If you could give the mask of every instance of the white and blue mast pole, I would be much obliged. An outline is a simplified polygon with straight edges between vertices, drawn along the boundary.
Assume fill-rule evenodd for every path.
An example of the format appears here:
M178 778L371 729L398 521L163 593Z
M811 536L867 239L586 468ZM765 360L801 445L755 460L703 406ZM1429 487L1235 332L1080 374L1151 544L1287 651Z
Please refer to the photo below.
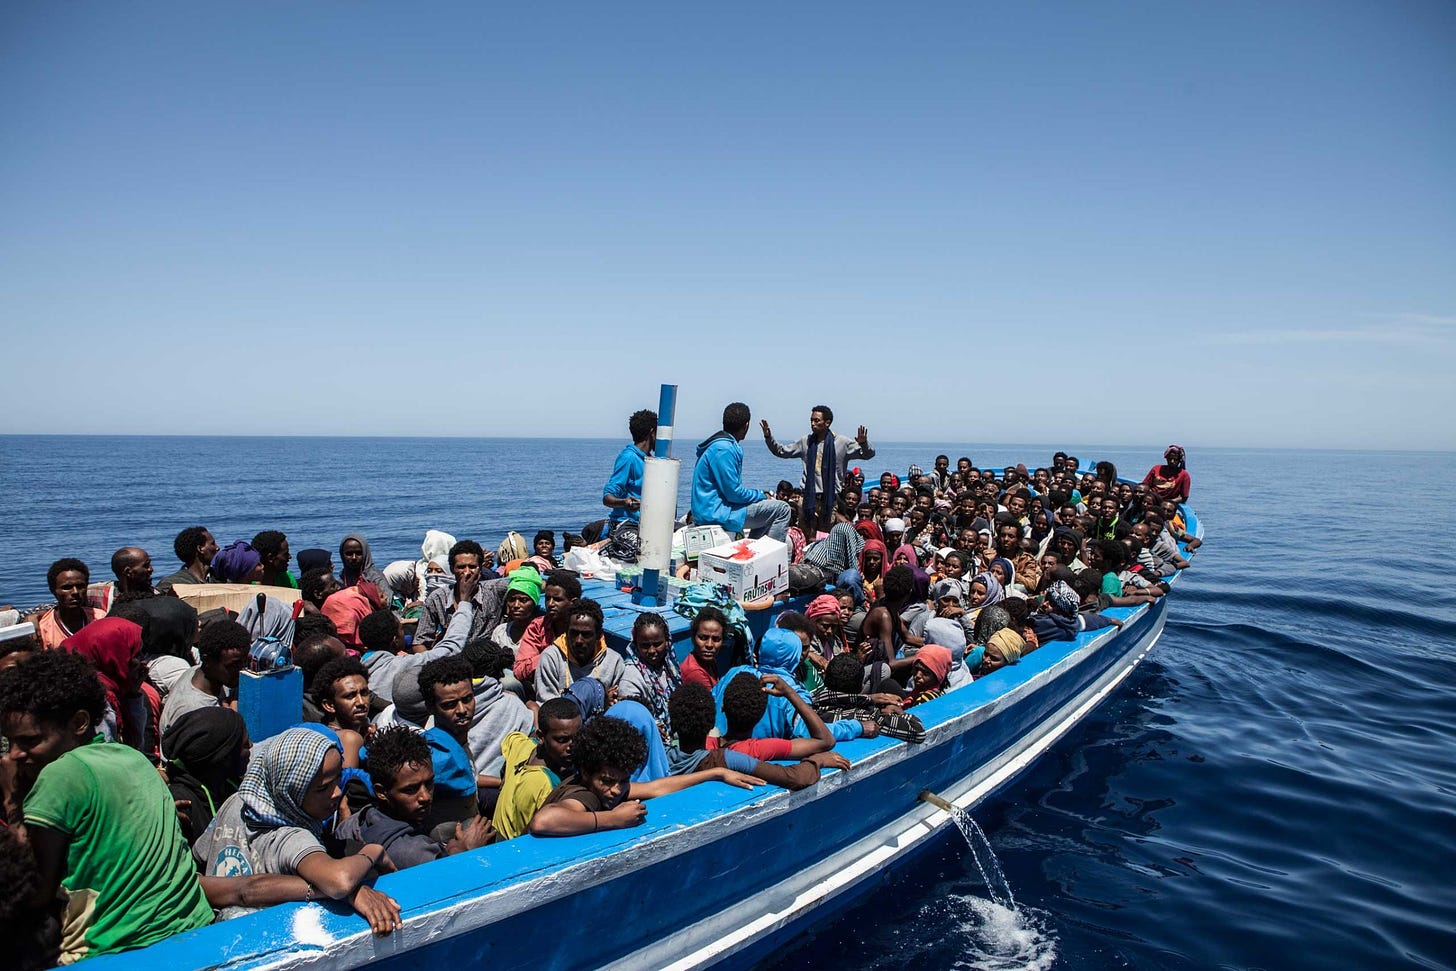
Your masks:
M640 551L639 562L643 567L641 584L633 590L633 603L649 606L661 606L663 598L659 595L663 572L670 570L680 467L679 461L670 457L677 391L677 385L662 384L660 393L656 439L653 455L645 460L639 521Z

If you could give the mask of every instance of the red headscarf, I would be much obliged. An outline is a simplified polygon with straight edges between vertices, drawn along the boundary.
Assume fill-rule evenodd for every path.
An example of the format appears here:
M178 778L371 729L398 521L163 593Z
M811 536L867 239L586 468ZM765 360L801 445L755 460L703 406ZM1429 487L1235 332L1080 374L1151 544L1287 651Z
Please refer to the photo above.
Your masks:
M855 529L867 540L876 540L883 544L884 538L882 530L878 524L870 520L863 520L855 523Z
M908 556L909 564L912 568L919 568L919 557L915 548L909 544L903 544L897 548L893 557L891 557L891 564L894 558L898 556L901 552L905 552Z
M943 687L953 664L953 655L949 649L938 645L930 644L922 647L915 656L916 660L922 663L937 678L937 687Z
M838 616L840 612L840 605L837 598L828 594L823 594L812 600L805 610L806 616L812 619L822 616Z
M92 663L105 690L107 698L120 723L126 715L119 699L138 693L140 685L132 663L142 649L142 627L132 622L118 617L105 617L89 624L63 641L60 648L85 657Z
M865 571L865 556L871 551L878 551L881 556L881 568L878 576L874 578L876 581L881 580L888 571L891 565L886 546L882 541L875 539L869 539L861 552L858 565L862 578L869 579Z

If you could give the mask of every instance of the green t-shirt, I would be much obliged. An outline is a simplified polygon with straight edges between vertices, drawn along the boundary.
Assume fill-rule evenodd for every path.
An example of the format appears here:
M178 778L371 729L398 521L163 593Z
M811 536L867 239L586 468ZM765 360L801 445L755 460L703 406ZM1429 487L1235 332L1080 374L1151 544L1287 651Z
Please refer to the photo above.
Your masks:
M178 821L173 799L157 771L141 753L123 744L105 742L98 736L90 743L73 750L42 769L24 804L25 824L65 834L69 843L62 884L70 896L62 931L62 963L146 945L211 922L214 916L202 890Z
M1123 596L1123 585L1117 574L1110 572L1105 572L1102 579L1101 592L1111 596Z

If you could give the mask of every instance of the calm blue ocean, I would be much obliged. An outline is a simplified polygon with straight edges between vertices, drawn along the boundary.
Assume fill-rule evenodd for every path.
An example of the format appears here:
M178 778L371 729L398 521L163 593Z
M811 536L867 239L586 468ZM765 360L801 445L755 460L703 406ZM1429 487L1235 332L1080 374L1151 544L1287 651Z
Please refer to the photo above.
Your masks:
M1022 909L1015 914L992 905L963 846L951 840L784 954L783 967L1150 968L1450 968L1456 961L1456 693L1456 601L1447 572L1456 514L1442 499L1456 481L1456 455L1201 449L1190 452L1194 506L1207 529L1207 544L1178 586L1162 642L1117 693L979 814ZM507 529L576 529L602 512L598 496L620 442L557 440L0 437L0 602L28 605L46 598L44 570L56 556L78 555L104 576L111 551L127 543L149 549L159 574L172 571L171 539L182 525L206 524L222 544L269 527L284 529L293 548L335 545L351 529L367 533L379 563L416 556L425 529L438 528L494 546ZM865 473L929 463L938 450L989 465L1048 462L1049 447L884 445ZM1071 447L1085 462L1110 458L1125 475L1140 476L1159 457L1161 443L1142 449ZM747 441L747 480L770 488L796 466L770 457L756 436ZM694 442L678 442L687 480Z

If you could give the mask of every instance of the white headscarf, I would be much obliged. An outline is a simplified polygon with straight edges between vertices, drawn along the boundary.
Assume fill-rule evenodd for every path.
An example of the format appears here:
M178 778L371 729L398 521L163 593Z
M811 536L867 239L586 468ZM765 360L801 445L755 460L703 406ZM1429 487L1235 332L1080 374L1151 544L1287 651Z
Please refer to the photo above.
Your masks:
M421 558L414 564L415 568L414 572L416 588L414 598L422 600L429 591L426 582L429 562L444 560L445 573L449 574L448 552L456 542L456 537L442 531L431 529L426 532L421 548Z

